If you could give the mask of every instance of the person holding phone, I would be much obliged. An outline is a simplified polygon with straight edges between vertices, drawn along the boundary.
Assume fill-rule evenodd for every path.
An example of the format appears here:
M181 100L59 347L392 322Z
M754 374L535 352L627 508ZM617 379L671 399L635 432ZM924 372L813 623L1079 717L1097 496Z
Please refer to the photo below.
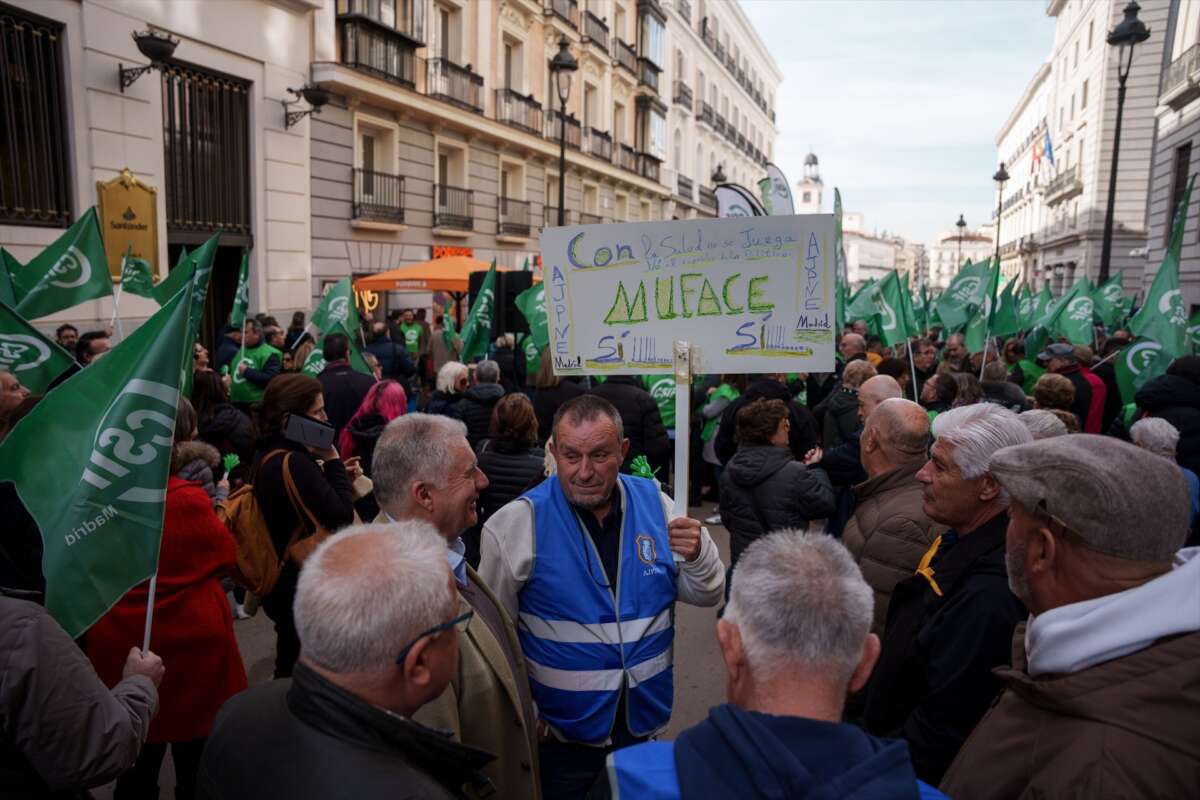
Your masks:
M311 376L298 373L278 376L268 385L256 416L258 443L251 469L251 482L277 551L283 556L297 528L303 526L302 537L313 533L305 511L294 504L287 490L284 472L285 464L299 497L321 526L332 532L352 523L354 519L352 482L361 472L356 458L343 461L333 443L335 430L327 421L321 383ZM301 649L291 611L300 567L289 558L272 593L263 599L262 607L274 623L277 636L275 678L290 676Z

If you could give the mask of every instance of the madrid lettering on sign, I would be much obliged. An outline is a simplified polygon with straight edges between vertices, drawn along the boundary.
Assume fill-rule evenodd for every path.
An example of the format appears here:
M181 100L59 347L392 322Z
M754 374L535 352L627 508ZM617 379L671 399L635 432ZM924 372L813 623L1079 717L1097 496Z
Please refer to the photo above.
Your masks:
M652 374L672 370L674 341L690 341L696 370L707 373L832 370L834 336L833 215L807 215L552 228L543 233L541 243L546 279L548 325L555 371L559 374Z

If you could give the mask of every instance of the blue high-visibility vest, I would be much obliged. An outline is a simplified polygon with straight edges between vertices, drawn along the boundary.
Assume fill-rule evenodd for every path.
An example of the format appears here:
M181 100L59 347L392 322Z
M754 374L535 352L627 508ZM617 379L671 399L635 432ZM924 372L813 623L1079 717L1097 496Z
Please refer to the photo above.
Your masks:
M622 689L628 691L627 716L630 734L646 736L668 724L673 701L673 607L676 597L676 568L669 546L666 521L657 484L651 480L619 475L623 511L617 582L612 589L593 541L567 501L556 476L551 477L522 497L533 507L534 562L531 573L519 596L518 634L528 668L532 694L540 716L568 741L601 744L610 737Z

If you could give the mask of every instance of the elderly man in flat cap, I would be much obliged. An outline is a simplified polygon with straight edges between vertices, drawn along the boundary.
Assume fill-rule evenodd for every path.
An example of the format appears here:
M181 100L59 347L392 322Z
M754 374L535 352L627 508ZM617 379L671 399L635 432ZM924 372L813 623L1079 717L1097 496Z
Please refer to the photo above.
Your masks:
M1003 696L970 736L944 780L941 789L956 798L1057 798L1196 797L1200 781L1200 548L1178 549L1187 536L1190 505L1187 487L1176 464L1132 445L1102 436L1074 435L1003 449L991 459L990 471L1011 496L1011 521L1007 531L1007 556L1010 584L1032 613L1013 639L1013 667L999 672L1008 684Z
M1005 562L1005 533L1008 523L1006 496L987 466L998 449L1032 441L1031 434L1015 413L994 404L983 403L957 408L940 414L933 422L934 441L929 460L914 476L922 485L923 514L950 529L936 538L917 566L916 573L894 585L885 626L881 657L870 682L862 721L870 733L906 739L917 777L929 784L938 783L965 740L1003 687L992 668L1009 665L1013 630L1027 615L1026 609L1009 588Z

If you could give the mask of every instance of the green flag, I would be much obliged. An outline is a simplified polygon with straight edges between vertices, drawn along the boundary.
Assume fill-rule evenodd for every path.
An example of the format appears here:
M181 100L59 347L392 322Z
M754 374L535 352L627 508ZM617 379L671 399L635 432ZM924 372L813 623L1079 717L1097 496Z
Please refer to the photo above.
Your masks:
M872 291L877 282L874 278L866 280L858 290L848 297L846 305L846 323L851 324L858 319L869 321L880 312L877 303L878 295Z
M361 329L361 322L355 302L351 279L347 277L336 283L327 290L310 317L311 325L326 334L340 325L347 334Z
M878 310L877 317L877 325L880 337L884 345L889 347L905 342L909 334L905 318L904 294L906 294L897 272L894 268L884 279L871 289L876 296L875 303Z
M1130 324L1131 332L1137 337L1150 339L1162 345L1165 355L1172 359L1188 353L1187 334L1187 317L1179 284L1179 263L1188 206L1194 179L1193 175L1176 210L1170 241L1166 252L1143 305Z
M1137 339L1121 351L1115 358L1114 369L1123 405L1135 402L1135 392L1153 378L1164 374L1172 359L1165 352L1159 343L1145 339Z
M30 393L43 394L48 390L52 382L76 364L74 358L56 343L42 334L6 304L0 301L0 368L10 371Z
M300 371L316 378L324 369L326 364L321 347L314 347L307 358Z
M233 305L229 318L229 325L241 329L244 325L249 303L249 282L248 278L249 260L249 250L245 250L240 267L239 277Z
M1033 327L1037 306L1037 299L1033 294L1028 284L1022 284L1017 303L1017 314L1019 330L1027 331Z
M1191 354L1195 355L1200 352L1200 310L1196 310L1189 320L1187 332L1188 336L1188 342L1191 350Z
M923 281L918 290L913 296L911 302L911 307L916 325L915 332L919 335L923 335L929 330L929 298L927 286Z
M95 210L91 208L57 240L12 276L14 287L20 297L15 310L27 319L35 319L76 306L84 302L112 295L112 284Z
M1092 298L1096 314L1100 321L1110 330L1115 328L1119 323L1122 313L1122 299L1123 271L1119 271L1115 276L1095 289L1092 294Z
M1054 305L1054 310L1044 324L1050 335L1062 337L1075 344L1093 344L1094 334L1092 323L1094 309L1091 298L1090 285L1086 280L1080 280Z
M1022 329L1018 304L1018 295L1015 281L1008 281L998 296L996 307L992 316L991 329L993 336L1006 337L1017 333Z
M184 353L183 374L181 381L181 391L190 398L193 382L192 355L195 342L199 337L213 264L220 236L219 232L214 234L200 247L187 256L185 269L192 273L192 279L190 285L190 309L186 331L182 344Z
M549 340L548 323L545 305L545 298L544 285L539 282L515 297L515 305L528 323L531 337L538 350L547 346Z
M991 325L997 299L997 291L1000 274L999 263L994 261L987 274L982 295L976 311L970 315L965 331L965 342L968 352L974 353L983 351L991 332Z
M121 291L147 298L153 298L155 286L152 275L152 269L149 262L131 255L131 245L122 258L121 277Z
M189 293L181 292L100 360L68 379L45 397L7 436L0 447L0 481L13 481L17 493L41 531L44 548L42 566L46 579L46 608L72 638L79 637L129 590L156 573L184 352L179 346L191 307Z
M953 279L937 301L937 312L947 331L955 331L964 327L978 309L982 307L990 276L989 262L979 262L975 264L966 264Z
M454 341L457 335L453 313L453 302L449 299L445 301L443 309L443 342L447 349L454 350Z
M840 335L848 323L847 318L847 305L848 301L846 285L839 276L835 275L835 322L837 335Z
M1044 322L1053 311L1054 303L1053 294L1047 283L1042 289L1036 297L1032 317L1027 321L1026 327L1030 329Z
M479 356L486 355L491 336L495 295L494 291L496 270L496 263L494 259L490 268L481 285L479 292L473 299L468 317L463 326L462 336L463 344L461 358L465 363Z
M13 308L17 305L17 291L12 278L15 273L22 268L20 262L3 248L0 248L0 301Z

